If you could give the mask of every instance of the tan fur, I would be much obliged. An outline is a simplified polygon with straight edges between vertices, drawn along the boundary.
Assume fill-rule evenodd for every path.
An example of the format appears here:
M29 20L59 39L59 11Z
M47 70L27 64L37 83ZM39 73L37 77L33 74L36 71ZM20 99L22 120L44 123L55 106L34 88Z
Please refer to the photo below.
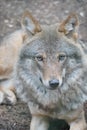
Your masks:
M0 42L0 95L1 101L0 99L0 104L5 103L7 103L6 99L7 100L11 103L14 104L16 101L16 97L14 91L15 93L15 88L13 84L12 83L12 78L13 72L18 56L19 51L24 42L27 38L27 33L25 29L21 26L21 29L16 31L11 34L8 34L10 35L4 37ZM8 83L6 88L6 84L2 84L7 81ZM22 25L23 17L22 19L21 23ZM25 16L25 14L22 15ZM11 85L10 83L11 81Z
M79 24L78 19L76 15L77 14L72 13L66 18L68 19L66 19L60 24L59 31L65 34L66 35L70 32L64 27L68 24L66 23L69 23L70 19L72 19L72 17L75 21L73 26L76 28L76 26L77 28ZM75 31L77 30L75 30L72 35L72 38L75 40L77 40L78 36L78 33ZM73 24L73 21L72 22Z
M41 28L37 20L35 19L34 18L28 10L27 9L24 13L23 17L22 18L22 24L24 27L24 23L25 25L27 21L26 20L27 17L29 17L35 26L36 27L32 30L32 34L36 34L37 32L41 32Z
M6 37L1 41L0 50L0 78L1 80L4 76L5 78L9 76L13 70L13 67L17 59L18 52L21 47L22 43L23 43L23 39L25 35L23 31L22 30L18 30L20 31L17 31L10 35Z

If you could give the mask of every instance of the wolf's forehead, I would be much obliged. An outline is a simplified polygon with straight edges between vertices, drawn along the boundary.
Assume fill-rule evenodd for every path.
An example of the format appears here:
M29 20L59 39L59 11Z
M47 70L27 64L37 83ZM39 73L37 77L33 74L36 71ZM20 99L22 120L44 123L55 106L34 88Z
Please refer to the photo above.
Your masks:
M60 33L58 31L58 27L56 26L45 26L47 27L43 28L43 30L41 34L41 38L45 40L49 43L50 42L57 41L55 40L60 39Z
M48 35L45 37L46 36L41 37L38 39L32 42L34 43L32 45L34 46L32 46L34 50L35 47L36 50L43 51L53 51L55 48L55 52L57 48L58 50L59 46L59 42L60 44L58 37L55 37Z
M53 27L53 28L49 26L50 27L46 27L42 29L44 30L39 34L41 35L38 35L33 39L31 43L28 44L29 50L31 49L32 50L33 48L33 51L38 51L36 52L40 51L38 52L45 52L43 51L48 52L55 52L55 53L59 51L66 51L66 52L70 50L71 52L71 48L75 48L74 47L74 44L70 44L70 41L65 37L58 32L57 26ZM76 49L72 49L74 50Z
M55 48L55 46L59 45L58 44L59 39L60 41L60 37L58 33L57 32L56 28L54 28L46 27L48 28L44 28L42 32L39 34L38 34L34 37L33 37L31 41L29 40L28 42L30 43L28 45L31 47L38 49L39 48L40 49L41 48L45 49L43 48L47 49L52 47Z
M41 42L42 42L41 46L45 47L43 48L54 50L54 48L56 52L56 50L59 51L61 50L62 52L63 50L67 51L68 48L71 52L71 49L75 51L77 47L76 46L74 42L75 41L68 38L64 35L59 32L58 31L58 27L56 26L52 28L50 26L45 29L43 31L39 40Z
M37 38L38 43L42 46L44 46L48 48L49 46L49 48L54 47L55 49L56 45L57 47L60 42L61 38L59 34L56 29L57 28L49 28L51 27L44 29L41 34L39 38Z

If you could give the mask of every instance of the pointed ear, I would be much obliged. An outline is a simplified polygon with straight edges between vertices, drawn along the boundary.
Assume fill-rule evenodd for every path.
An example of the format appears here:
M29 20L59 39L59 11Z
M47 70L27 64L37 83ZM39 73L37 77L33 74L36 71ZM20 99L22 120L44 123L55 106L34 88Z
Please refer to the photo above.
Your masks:
M78 28L79 22L77 17L76 14L70 14L61 24L59 27L58 31L64 33L64 35L65 35L69 38L74 38L72 39L77 40L78 36Z
M22 28L26 30L32 34L33 35L41 31L42 30L39 23L38 22L32 15L28 10L26 10L23 15L22 18L21 22Z

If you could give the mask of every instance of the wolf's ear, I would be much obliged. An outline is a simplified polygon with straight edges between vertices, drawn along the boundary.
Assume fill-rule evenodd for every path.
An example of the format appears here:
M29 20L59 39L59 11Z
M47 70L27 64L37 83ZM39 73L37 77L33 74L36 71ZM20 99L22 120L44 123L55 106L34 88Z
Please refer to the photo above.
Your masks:
M78 36L78 28L79 22L76 14L70 14L61 24L59 27L58 31L62 33L64 33L64 35L65 35L69 38L74 38L72 39L77 40Z
M23 15L22 17L21 24L23 28L24 29L31 33L33 35L41 31L42 30L39 23L31 14L28 10L26 10Z

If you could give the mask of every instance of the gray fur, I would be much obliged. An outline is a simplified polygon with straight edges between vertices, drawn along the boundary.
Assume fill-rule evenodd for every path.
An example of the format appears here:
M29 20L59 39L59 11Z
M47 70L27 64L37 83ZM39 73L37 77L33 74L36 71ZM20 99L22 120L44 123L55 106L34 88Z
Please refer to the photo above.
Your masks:
M34 116L34 114L40 115L41 114L45 116L45 115L51 117L60 118L64 119L68 121L72 119L72 114L79 109L81 109L83 104L86 99L87 101L87 69L85 61L86 56L79 43L76 43L72 40L63 35L59 32L57 31L57 27L55 24L53 27L49 26L43 27L43 32L34 36L33 37L33 38L28 40L26 44L23 47L20 53L16 68L15 69L15 81L17 93L20 98L27 103L29 107L31 112ZM49 85L48 87L47 81L45 81L43 74L44 71L48 70L49 68L51 76L53 74L54 78L58 77L57 73L58 74L59 74L62 81L62 84L58 86L55 90L52 90L48 89ZM36 54L41 54L44 53L46 54L45 69L41 62L39 65L35 59ZM61 53L61 52L66 54L66 59L63 64L58 63L58 61L56 57L57 53ZM40 79L44 80L43 81L42 83ZM55 68L52 67L54 66Z

